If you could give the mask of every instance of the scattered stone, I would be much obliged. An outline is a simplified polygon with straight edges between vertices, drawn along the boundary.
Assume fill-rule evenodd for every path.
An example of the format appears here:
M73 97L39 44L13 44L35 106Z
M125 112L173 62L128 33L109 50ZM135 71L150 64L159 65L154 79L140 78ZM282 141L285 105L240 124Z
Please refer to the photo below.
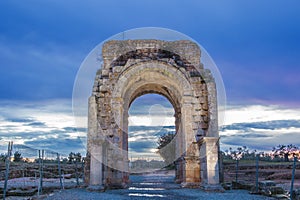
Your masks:
M222 187L226 190L232 190L232 183L228 182L224 183L222 183Z
M29 190L25 189L17 188L19 189L12 190L8 190L7 192L7 196L32 196L37 192L37 188L27 189Z
M260 181L258 184L259 187L262 188L273 186L276 186L276 183L273 181Z
M201 185L201 186L200 188L205 191L208 192L223 192L221 193L225 192L225 190L222 186L218 184L214 185L210 185L206 184L205 185Z
M252 189L253 185L254 184L250 184L244 181L240 181L236 182L237 181L232 181L232 188L237 189L242 189L251 191L250 190Z
M105 188L101 185L91 185L87 187L87 190L93 192L104 192L105 190Z

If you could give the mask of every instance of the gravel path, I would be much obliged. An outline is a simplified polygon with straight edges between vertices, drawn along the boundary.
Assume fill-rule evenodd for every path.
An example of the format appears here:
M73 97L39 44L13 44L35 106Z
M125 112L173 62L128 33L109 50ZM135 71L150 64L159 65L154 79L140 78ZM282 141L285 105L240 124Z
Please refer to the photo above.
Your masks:
M90 192L85 189L71 189L58 192L48 195L47 200L59 200L63 199L84 200L99 200L97 199L109 200L113 199L114 200L122 199L126 200L131 199L164 199L173 200L177 199L181 200L200 199L220 200L224 199L237 200L253 200L274 199L272 198L249 194L249 192L244 190L236 190L226 191L223 193L219 193L205 192L201 190L197 189L186 189L180 188L179 184L175 184L173 180L174 176L163 174L152 174L148 175L130 176L132 183L128 189L112 190L108 190L102 193L96 192Z
M107 200L123 200L133 199L131 200L138 199L164 199L173 200L177 199L181 200L198 199L221 200L223 199L238 200L253 200L274 199L272 198L255 195L250 195L248 191L242 190L237 190L227 191L224 193L209 193L194 189L190 189L168 190L157 192L159 191L145 192L139 193L121 192L116 190L114 191L109 191L102 193L92 192L88 192L84 189L72 189L50 195L45 199L49 200L59 200L63 199L84 200L96 200L100 199Z

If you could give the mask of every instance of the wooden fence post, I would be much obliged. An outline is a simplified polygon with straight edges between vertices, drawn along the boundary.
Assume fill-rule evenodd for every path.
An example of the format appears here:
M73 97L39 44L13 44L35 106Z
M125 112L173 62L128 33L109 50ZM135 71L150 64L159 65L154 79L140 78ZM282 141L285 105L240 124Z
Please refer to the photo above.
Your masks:
M295 174L295 170L296 166L297 158L298 157L294 156L294 160L293 164L292 175L291 185L290 192L290 199L292 200L293 198L293 190L294 182Z
M6 196L7 189L7 185L9 174L9 169L11 156L13 143L12 141L10 142L9 142L8 146L8 150L7 155L5 160L6 170L5 175L5 179L3 193L3 199L5 200Z
M259 171L259 155L260 154L256 155L256 193L258 193L258 185Z
M59 153L57 153L57 157L58 171L59 174L60 184L61 189L63 189L62 178L61 170L60 161L60 157Z

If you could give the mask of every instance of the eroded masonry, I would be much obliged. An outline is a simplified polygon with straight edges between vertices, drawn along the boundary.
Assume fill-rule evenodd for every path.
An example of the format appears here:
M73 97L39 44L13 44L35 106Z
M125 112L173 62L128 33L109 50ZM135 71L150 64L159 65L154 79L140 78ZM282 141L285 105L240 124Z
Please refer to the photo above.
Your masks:
M86 173L85 180L88 185L95 188L106 186L112 188L122 188L127 186L129 180L128 139L128 111L131 104L136 98L144 94L153 93L165 96L174 106L176 131L175 141L176 145L176 174L175 181L184 187L213 186L219 184L219 167L218 158L219 142L216 90L215 81L211 74L200 61L201 53L199 46L195 43L187 40L170 41L152 40L128 40L118 41L114 40L104 43L102 50L103 63L101 69L97 72L91 97L89 99L87 155Z

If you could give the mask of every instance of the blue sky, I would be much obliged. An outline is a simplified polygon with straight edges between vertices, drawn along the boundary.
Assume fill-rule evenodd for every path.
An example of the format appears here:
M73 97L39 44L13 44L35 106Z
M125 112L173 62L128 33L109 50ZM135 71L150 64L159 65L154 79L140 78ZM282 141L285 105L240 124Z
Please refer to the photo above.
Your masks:
M37 127L53 127L49 132L40 135L40 141L45 138L53 143L53 148L57 148L52 131L64 130L64 134L58 134L60 141L74 138L74 148L80 149L75 141L84 135L80 132L78 137L64 128L71 126L53 125L49 125L50 117L41 119L38 112L51 113L57 106L56 112L62 114L62 118L69 122L71 113L71 102L73 85L76 75L81 63L89 52L98 44L112 35L129 29L141 27L163 27L179 31L193 38L207 50L217 65L222 75L226 91L229 114L227 125L241 123L235 131L247 129L249 133L257 134L257 129L249 131L249 119L243 122L234 117L237 112L241 112L238 116L248 115L253 112L265 113L271 110L282 116L271 120L267 115L264 119L258 116L253 117L251 123L271 121L277 121L276 129L290 129L283 120L299 120L297 114L300 108L300 93L299 89L300 81L300 5L299 1L247 1L229 0L225 1L177 0L151 0L67 1L41 1L33 0L21 1L12 0L0 2L0 71L1 75L0 84L1 117L3 130L8 130L7 123L11 121L12 130L1 138L9 138L11 133L18 133L22 137L34 136ZM28 124L32 122L13 122L14 115L23 118L28 118L39 124ZM223 138L227 145L238 145L239 137ZM23 134L15 127L32 126L33 133L28 129ZM291 143L297 131L293 129L291 139ZM280 139L275 137L270 145ZM159 101L153 97L153 105ZM275 126L274 123L268 124L269 128ZM250 137L249 142L249 147L253 142ZM38 145L31 142L26 145ZM9 119L6 114L13 115ZM233 131L232 126L227 132ZM273 134L260 131L264 134Z

